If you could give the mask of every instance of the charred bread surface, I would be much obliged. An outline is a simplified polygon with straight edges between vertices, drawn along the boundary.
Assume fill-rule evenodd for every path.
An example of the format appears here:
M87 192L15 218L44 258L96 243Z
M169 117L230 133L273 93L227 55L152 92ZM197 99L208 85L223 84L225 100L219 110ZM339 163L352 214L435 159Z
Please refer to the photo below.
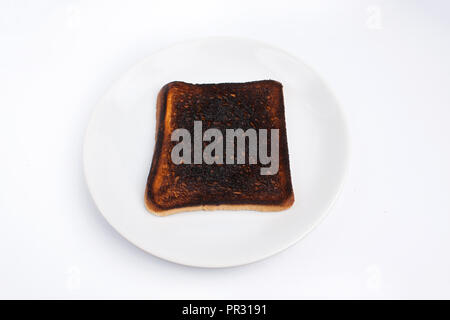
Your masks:
M294 197L291 180L282 86L280 82L270 80L242 83L192 84L177 81L169 83L160 90L157 100L156 141L152 162L145 193L145 203L148 210L157 215L164 216L183 211L208 210L239 210L280 211L288 208L294 203ZM259 163L255 164L225 164L193 164L174 164L171 158L171 150L178 143L171 140L172 133L175 129L184 128L190 132L194 131L194 121L202 121L203 132L209 128L216 128L225 133L226 129L242 128L244 131L248 129L279 129L279 164L278 173L271 175L260 175L260 169L266 166ZM203 148L210 143L203 142Z

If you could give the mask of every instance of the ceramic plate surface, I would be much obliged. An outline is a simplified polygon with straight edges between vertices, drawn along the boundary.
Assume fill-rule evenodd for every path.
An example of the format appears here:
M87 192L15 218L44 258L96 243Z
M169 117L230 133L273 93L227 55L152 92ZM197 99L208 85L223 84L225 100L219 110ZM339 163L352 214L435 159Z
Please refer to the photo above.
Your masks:
M317 225L330 209L342 185L348 163L349 145L347 130L343 116L336 100L317 74L297 59L282 50L251 40L231 38L209 38L175 45L155 53L129 70L108 91L94 110L86 133L84 149L84 165L87 184L97 206L105 218L121 235L140 248L158 257L181 264L204 267L221 267L241 265L259 260L274 254L295 243ZM155 139L156 97L162 86L171 81L182 81L194 83L245 82L272 78L283 84L291 174L296 201L290 209L282 212L228 211L203 211L180 213L165 217L157 217L146 210L144 203L144 192L151 163Z

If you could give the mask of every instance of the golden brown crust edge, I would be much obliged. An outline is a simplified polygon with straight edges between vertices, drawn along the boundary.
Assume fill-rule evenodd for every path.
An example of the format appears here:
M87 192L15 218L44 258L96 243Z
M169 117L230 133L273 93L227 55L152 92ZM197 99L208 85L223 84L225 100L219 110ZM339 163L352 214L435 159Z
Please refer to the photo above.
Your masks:
M155 215L161 217L168 216L174 214L183 212L202 211L230 210L243 210L250 211L273 212L277 212L286 210L292 206L295 200L293 192L288 199L286 199L284 203L277 205L269 205L247 204L231 205L227 204L219 205L188 206L180 208L176 208L167 210L162 210L155 206L153 202L145 196L145 204L147 209ZM146 195L147 193L147 187L146 189Z

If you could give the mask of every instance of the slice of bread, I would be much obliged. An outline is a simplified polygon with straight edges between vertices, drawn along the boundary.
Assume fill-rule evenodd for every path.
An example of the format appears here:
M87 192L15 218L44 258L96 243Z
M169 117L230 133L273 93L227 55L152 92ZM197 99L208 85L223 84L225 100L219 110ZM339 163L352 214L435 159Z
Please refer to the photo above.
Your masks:
M152 162L145 193L145 202L147 209L160 217L183 211L206 210L240 210L279 211L289 208L294 201L289 164L289 158L282 87L281 83L271 80L265 80L244 83L192 84L181 82L171 82L162 88L157 98L156 141ZM240 129L244 130L253 129L257 132L267 128L267 153L271 154L271 143L276 141L270 129L278 129L278 171L266 169L266 173L262 175L262 168L268 168L271 164L262 164L259 152L256 160L249 152L250 139L245 137L245 163L237 161L239 149L234 148L230 156L225 147L228 133L227 129ZM202 160L194 159L194 150L190 155L184 151L180 153L187 161L175 164L172 158L172 150L181 140L173 139L172 133L177 129L185 129L195 136L195 121L201 121L202 127L200 145L194 143L195 137L191 140L193 149L199 146L203 149L212 142L203 140L203 134L207 129L215 128L223 132L223 161L220 161L220 152L214 152L216 163L208 164ZM263 141L258 134L258 142Z

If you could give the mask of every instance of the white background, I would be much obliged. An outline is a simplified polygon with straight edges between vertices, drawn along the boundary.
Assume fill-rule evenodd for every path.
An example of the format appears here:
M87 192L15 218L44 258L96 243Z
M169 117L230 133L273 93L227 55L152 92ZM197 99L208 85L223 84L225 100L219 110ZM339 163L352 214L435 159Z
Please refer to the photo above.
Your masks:
M450 3L446 1L242 1L8 1L0 0L0 298L211 298L246 298L450 298ZM178 41L214 35L249 37L286 49L314 68L333 89L347 117L352 140L351 166L345 187L332 212L319 227L298 244L271 258L247 266L225 269L200 269L181 266L163 261L139 250L115 232L96 209L85 185L82 164L83 137L91 111L112 82L130 67L154 51Z

